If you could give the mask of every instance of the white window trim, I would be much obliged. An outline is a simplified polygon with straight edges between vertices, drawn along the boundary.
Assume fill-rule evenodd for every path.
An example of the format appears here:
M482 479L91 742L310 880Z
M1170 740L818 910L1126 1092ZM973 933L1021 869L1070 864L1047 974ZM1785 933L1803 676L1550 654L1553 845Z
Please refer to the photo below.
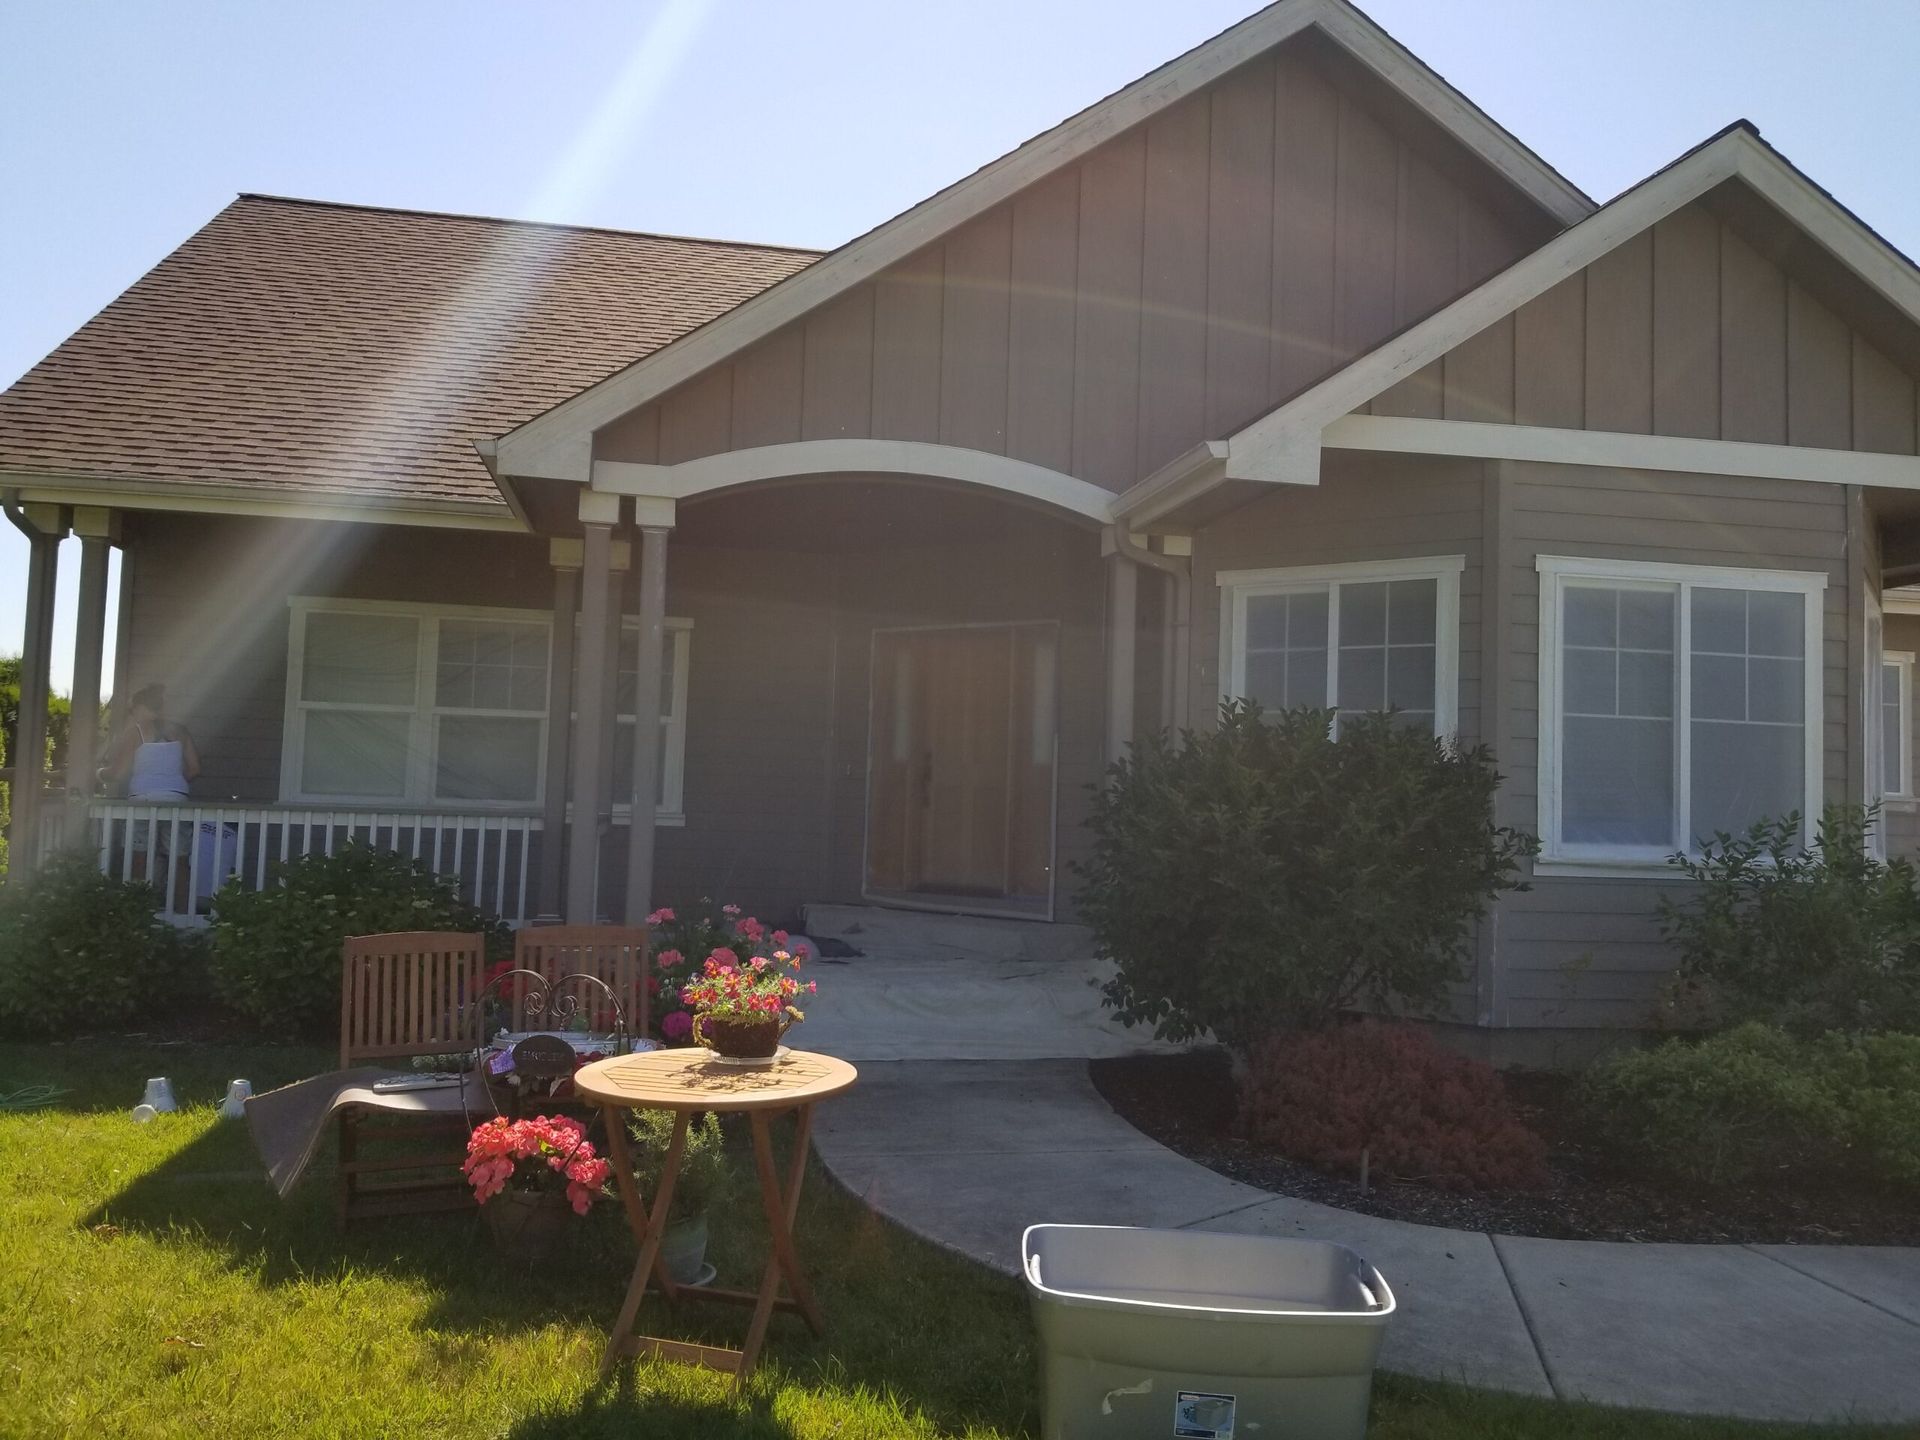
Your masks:
M1678 586L1683 592L1677 610L1675 716L1677 736L1676 800L1682 808L1676 827L1683 828L1690 797L1691 731L1691 606L1684 593L1693 585L1801 594L1806 625L1804 678L1805 790L1801 807L1804 842L1822 807L1824 722L1823 685L1825 664L1822 596L1829 582L1825 572L1782 571L1546 555L1539 555L1539 662L1537 796L1541 851L1533 866L1537 874L1632 877L1674 875L1667 859L1678 847L1622 847L1561 844L1560 724L1562 675L1561 622L1564 580L1581 578Z
M1248 599L1281 594L1329 590L1329 700L1338 704L1338 584L1429 579L1436 581L1434 734L1448 738L1458 731L1459 617L1460 578L1465 568L1465 556L1452 555L1297 567L1220 571L1214 578L1221 591L1219 698L1224 701L1244 695L1246 680L1246 615Z
M1913 680L1915 657L1914 652L1896 651L1882 651L1881 664L1895 666L1898 672L1899 740L1898 788L1885 793L1882 798L1887 801L1909 803L1913 800Z
M549 638L549 680L553 653L551 612L545 610L302 596L288 600L290 615L281 754L280 802L384 811L537 814L544 808L548 715L545 699L541 707L536 796L532 801L439 801L430 797L435 733L438 624L445 620L489 620L546 625ZM420 620L414 706L404 707L305 701L301 695L307 617L315 612L406 617ZM306 712L327 709L375 710L410 714L407 790L405 797L316 795L301 790ZM666 720L667 740L661 804L656 813L656 824L684 825L684 774L690 646L676 637L690 634L694 623L685 617L667 617L665 623L674 658L672 713ZM615 806L618 819L630 823L631 803ZM460 714L508 714L529 719L529 712L464 711ZM623 626L623 634L636 628L632 623Z

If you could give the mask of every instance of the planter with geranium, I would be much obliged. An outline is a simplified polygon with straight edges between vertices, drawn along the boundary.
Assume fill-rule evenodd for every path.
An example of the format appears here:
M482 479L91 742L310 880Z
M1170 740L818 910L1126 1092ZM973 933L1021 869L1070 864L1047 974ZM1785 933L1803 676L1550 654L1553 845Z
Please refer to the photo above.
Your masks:
M499 1116L474 1128L462 1166L497 1246L534 1262L547 1257L566 1230L572 1216L584 1216L604 1191L611 1171L607 1161L597 1156L580 1123L565 1117L539 1116L511 1121Z

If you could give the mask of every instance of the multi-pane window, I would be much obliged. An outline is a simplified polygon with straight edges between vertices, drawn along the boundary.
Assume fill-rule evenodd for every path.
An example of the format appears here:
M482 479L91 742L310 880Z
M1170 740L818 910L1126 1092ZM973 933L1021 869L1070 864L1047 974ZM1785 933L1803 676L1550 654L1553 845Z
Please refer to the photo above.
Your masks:
M288 799L323 802L446 804L530 808L543 800L551 641L551 619L544 613L317 600L294 601L282 790ZM662 697L663 810L679 811L685 724L687 627L680 621L670 628ZM631 787L632 628L621 651L625 719L615 744L614 796L621 799Z
M682 810L682 768L678 758L684 751L689 629L669 624L664 635L660 696L661 714L657 756L659 783L659 810L675 815ZM637 682L637 625L624 626L616 675L613 794L616 805L628 804L633 788L635 701Z
M437 800L488 800L533 803L539 799L548 684L549 627L545 622L445 619L438 622L433 746L433 797Z
M1547 859L1658 860L1719 833L1739 833L1758 820L1818 809L1819 596L1825 577L1542 557L1541 823Z
M1883 797L1906 798L1912 794L1911 764L1911 713L1913 657L1910 653L1888 652L1883 656L1878 714L1881 775L1880 792Z
M1360 565L1222 574L1223 606L1222 696L1250 698L1271 709L1310 706L1334 709L1337 718L1390 709L1412 725L1436 734L1450 733L1454 726L1459 556Z

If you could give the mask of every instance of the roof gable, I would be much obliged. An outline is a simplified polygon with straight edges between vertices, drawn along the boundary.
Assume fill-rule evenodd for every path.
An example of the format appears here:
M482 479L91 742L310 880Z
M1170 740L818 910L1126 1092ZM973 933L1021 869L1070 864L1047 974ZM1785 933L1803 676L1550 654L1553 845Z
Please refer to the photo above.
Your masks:
M592 434L809 314L818 311L1067 166L1298 34L1314 29L1456 139L1553 225L1573 224L1592 210L1592 202L1344 0L1281 0L843 247L813 266L570 399L499 439L498 468L504 475L585 480L592 456Z
M1760 207L1774 226L1785 226L1825 271L1816 281L1824 296L1855 314L1863 303L1907 326L1910 346L1920 342L1920 270L1741 122L1712 138L1485 283L1234 434L1226 442L1222 478L1238 480L1312 479L1321 428L1391 390L1575 276L1638 241L1655 226L1707 198L1753 223L1752 207ZM1138 511L1151 500L1150 487L1169 488L1171 476L1145 482L1122 509Z

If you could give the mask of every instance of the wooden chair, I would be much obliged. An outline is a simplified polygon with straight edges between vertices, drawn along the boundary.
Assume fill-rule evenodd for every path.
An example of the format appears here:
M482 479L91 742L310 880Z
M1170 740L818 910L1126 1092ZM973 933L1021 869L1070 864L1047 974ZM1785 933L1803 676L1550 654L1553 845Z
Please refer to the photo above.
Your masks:
M475 1052L481 1041L480 995L487 966L484 935L478 933L410 932L347 938L342 954L341 1069L386 1062L403 1071L414 1057ZM457 1168L464 1157L466 1136L479 1117L469 1117L462 1090L430 1092L446 1108L433 1114L383 1115L378 1111L347 1112L340 1117L339 1210L341 1222L374 1215L471 1208L472 1197ZM362 1143L379 1139L383 1153L373 1159L362 1155ZM388 1183L367 1185L363 1176L388 1175Z
M645 927L583 926L522 927L515 936L515 967L540 975L551 986L569 976L586 975L602 981L617 997L628 1036L637 1040L651 1036L652 1007L648 984L649 934ZM593 1022L606 998L590 985L581 984L561 993L560 1005L571 1005ZM527 1028L519 994L514 992L513 1030ZM593 1030L603 1029L601 1023L590 1023Z

